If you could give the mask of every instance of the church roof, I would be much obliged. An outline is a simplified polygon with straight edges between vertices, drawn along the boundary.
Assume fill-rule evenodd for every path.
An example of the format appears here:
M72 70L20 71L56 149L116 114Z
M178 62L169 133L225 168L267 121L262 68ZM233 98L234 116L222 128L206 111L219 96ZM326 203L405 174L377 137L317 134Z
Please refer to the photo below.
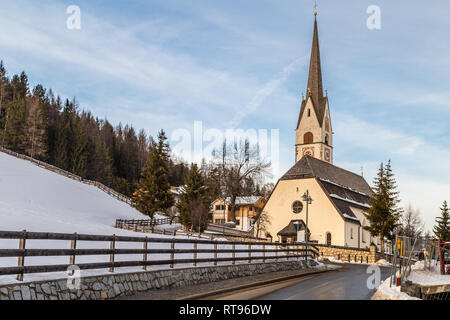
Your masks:
M311 98L315 112L319 121L319 125L322 126L323 121L325 114L327 99L328 98L323 96L323 88L320 55L319 43L318 34L317 19L315 19L314 24L314 29L312 47L311 52L309 73L308 80L306 99L302 101L300 113L298 121L297 129L305 109L308 98Z
M354 173L335 166L327 162L306 155L301 159L282 176L280 180L290 180L297 179L316 178L333 203L344 219L356 221L357 219L350 207L354 207L359 209L366 210L369 208L369 199L372 193L372 190L363 177Z

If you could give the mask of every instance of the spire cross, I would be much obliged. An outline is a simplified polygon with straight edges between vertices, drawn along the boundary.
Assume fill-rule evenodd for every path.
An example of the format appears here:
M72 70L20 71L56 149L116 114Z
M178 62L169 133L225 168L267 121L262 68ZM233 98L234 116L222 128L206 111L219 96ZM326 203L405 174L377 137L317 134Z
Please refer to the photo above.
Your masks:
M317 15L317 8L318 8L317 4L317 0L315 0L314 3L314 10L315 10L314 14Z

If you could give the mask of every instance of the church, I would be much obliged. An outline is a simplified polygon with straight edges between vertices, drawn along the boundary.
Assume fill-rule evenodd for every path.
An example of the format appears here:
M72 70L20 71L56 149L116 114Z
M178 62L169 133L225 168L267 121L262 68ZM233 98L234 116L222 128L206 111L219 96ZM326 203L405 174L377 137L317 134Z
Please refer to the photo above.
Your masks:
M315 13L313 38L306 95L302 99L296 130L295 163L279 180L262 210L269 220L266 226L267 235L275 241L284 242L305 241L305 234L309 234L309 241L317 243L356 248L368 248L371 242L377 244L377 239L373 239L368 231L363 229L368 223L365 212L369 207L369 199L372 193L371 188L362 176L333 165L333 134L328 95L324 96L322 79L317 18L317 13ZM306 223L308 227L306 233Z

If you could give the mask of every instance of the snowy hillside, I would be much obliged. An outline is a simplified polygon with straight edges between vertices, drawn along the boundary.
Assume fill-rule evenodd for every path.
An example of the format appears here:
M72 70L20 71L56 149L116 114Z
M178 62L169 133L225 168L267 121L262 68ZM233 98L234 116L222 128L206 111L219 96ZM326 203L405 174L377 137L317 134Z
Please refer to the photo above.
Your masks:
M112 234L117 232L113 227L116 219L145 219L143 215L125 203L115 199L97 188L65 177L37 166L31 162L13 157L0 151L0 230L16 230L59 232L98 233Z
M127 204L112 197L95 187L70 179L37 166L29 161L18 159L4 153L0 152L0 230L7 231L19 231L25 229L29 231L42 232L98 234L133 236L147 236L151 238L172 237L163 235L138 233L114 228L115 220L119 218L124 219L142 219L146 217ZM70 241L58 240L26 240L26 249L40 249L70 248ZM25 265L67 264L70 258L66 256L25 257ZM23 277L25 281L49 279L66 278L68 273L62 272L51 272L53 273L27 274ZM76 244L78 249L109 249L109 242L80 241ZM96 256L77 256L76 263L84 263L105 262L109 261L109 255L98 255ZM0 249L17 249L19 243L17 239L0 239ZM142 243L127 242L116 242L116 249L142 249ZM8 267L17 266L17 257L0 257L0 267ZM128 254L116 255L115 261L134 261L142 259L142 255ZM170 243L154 243L148 243L148 249L170 249ZM107 269L83 270L83 276L109 273ZM150 254L147 260L169 260L170 254ZM17 282L15 275L0 276L0 284ZM117 273L142 271L141 267L116 268ZM192 249L193 244L177 244L177 249ZM177 254L177 259L191 259L193 254ZM199 253L198 258L212 258L212 253ZM212 249L214 245L208 244L200 244L199 249ZM149 269L168 269L167 265L151 266ZM192 264L185 265L177 264L174 268L192 267ZM231 253L219 254L219 257L231 257ZM245 253L236 253L236 257L248 255ZM236 249L245 249L247 246L236 246ZM254 253L253 256L261 256L263 253ZM177 238L187 238L182 235L177 235ZM236 263L247 263L245 260ZM217 247L224 248L224 244Z

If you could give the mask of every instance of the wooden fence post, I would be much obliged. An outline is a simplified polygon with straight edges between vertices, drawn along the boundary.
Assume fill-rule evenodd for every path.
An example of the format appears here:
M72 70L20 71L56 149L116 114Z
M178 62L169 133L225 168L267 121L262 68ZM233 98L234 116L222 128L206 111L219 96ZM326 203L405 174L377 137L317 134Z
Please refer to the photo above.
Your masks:
M276 244L275 247L275 261L278 262L278 244Z
M170 263L170 268L173 268L174 266L174 254L175 244L172 240L171 245L171 250L172 250L170 255L171 265Z
M265 244L263 244L263 263L265 263Z
M115 248L115 234L113 234L113 240L111 240L110 245L110 249L113 250L110 255L110 263L112 263L111 267L109 268L109 272L114 272L114 260L115 256L114 252Z
M143 269L146 270L147 270L147 265L145 264L147 261L147 252L144 252L143 257L143 263L144 261ZM146 250L148 249L148 246L147 237L145 237L145 241L143 245L143 249Z
M18 267L24 267L24 257L26 242L26 230L21 231L23 232L22 238L20 238L19 243L19 249L22 250L23 250L23 252L18 258ZM23 270L17 274L17 280L19 281L23 281Z
M194 240L194 251L193 255L194 255L193 257L194 261L193 265L196 266L197 264L197 249L198 243L197 245L197 240Z
M217 265L217 242L215 242L214 245L214 265Z
M236 264L235 263L235 243L233 243L232 246L232 265Z
M72 250L76 250L77 240L77 233L74 233L74 239L71 240L71 248ZM76 256L74 252L70 257L70 261L69 263L70 265L74 265L75 264ZM74 270L71 270L68 274L72 276L74 274Z

